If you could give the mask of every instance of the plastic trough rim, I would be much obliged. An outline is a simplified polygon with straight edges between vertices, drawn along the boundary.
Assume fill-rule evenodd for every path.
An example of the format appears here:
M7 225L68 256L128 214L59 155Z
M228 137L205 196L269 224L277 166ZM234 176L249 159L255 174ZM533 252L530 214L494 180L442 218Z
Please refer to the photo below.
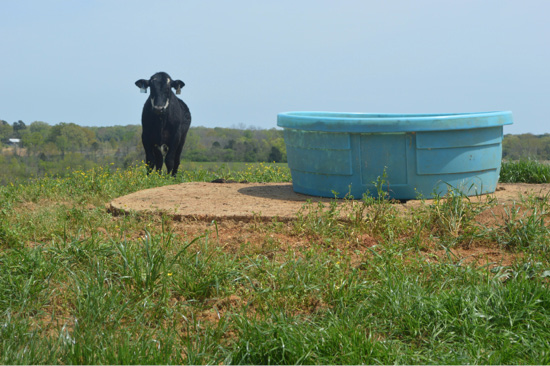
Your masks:
M513 124L512 111L502 111L467 113L423 114L400 114L366 113L329 112L315 111L296 111L279 113L277 117L277 123L279 127L311 131L334 132L385 133L456 130L495 127Z

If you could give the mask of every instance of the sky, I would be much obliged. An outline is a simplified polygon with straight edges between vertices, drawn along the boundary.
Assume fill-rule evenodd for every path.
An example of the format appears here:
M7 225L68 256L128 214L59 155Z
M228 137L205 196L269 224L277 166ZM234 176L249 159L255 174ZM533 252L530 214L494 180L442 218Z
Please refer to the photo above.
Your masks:
M513 113L514 125L504 127L504 133L550 133L550 120L545 112L550 104L550 1L544 0L272 0L147 0L7 0L0 2L0 118L11 123L21 120L27 124L40 120L52 124L71 122L84 126L104 126L140 124L142 106L147 97L133 84L136 80L149 78L159 70L186 83L179 97L190 107L194 126L276 128L277 113L291 111L324 111L370 113L449 113L509 110Z

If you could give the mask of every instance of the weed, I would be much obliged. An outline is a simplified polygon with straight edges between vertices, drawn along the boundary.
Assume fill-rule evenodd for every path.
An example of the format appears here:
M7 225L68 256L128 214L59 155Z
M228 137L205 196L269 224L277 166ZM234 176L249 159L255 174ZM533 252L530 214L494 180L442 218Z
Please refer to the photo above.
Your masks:
M498 244L508 249L515 250L528 248L544 252L548 252L550 243L550 230L545 223L545 220L550 213L548 195L539 199L531 196L527 199L523 199L521 204L514 201L511 207L504 209L504 222L495 229L491 231L491 235Z
M294 224L294 228L295 232L317 237L328 237L332 238L336 237L341 238L346 236L345 225L341 222L340 209L339 203L337 199L333 199L327 204L321 202L313 203L309 201L301 208L297 214L297 219Z
M364 195L362 200L363 206L362 211L366 212L364 220L369 227L369 231L374 234L382 234L391 235L399 227L396 209L394 206L395 201L391 199L388 191L389 189L389 185L387 181L387 174L385 168L383 175L378 177L376 182L373 182L376 188L376 193L374 197L370 196L369 191ZM384 185L388 186L388 190L384 190Z
M236 272L234 260L220 251L210 243L209 234L203 236L194 240L200 240L198 249L194 251L187 250L193 242L186 245L174 258L170 267L170 282L174 294L190 300L203 300L210 297L219 296L225 292L230 291L225 289L229 281L234 277Z
M443 197L434 193L434 201L428 208L429 224L435 231L446 243L453 244L467 242L471 242L478 234L479 228L475 221L476 216L488 207L492 203L480 203L474 202L465 194L461 190L450 187Z

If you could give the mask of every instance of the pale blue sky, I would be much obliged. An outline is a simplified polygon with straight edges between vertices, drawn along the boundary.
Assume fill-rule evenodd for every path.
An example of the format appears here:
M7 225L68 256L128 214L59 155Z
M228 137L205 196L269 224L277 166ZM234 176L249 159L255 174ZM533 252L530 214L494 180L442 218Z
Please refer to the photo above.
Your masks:
M70 121L84 126L139 124L142 106L146 98L133 83L139 78L148 78L157 71L164 71L187 84L180 97L190 106L194 124L210 127L254 126L262 128L275 128L277 112L305 110L376 113L440 113L512 110L515 125L505 127L505 133L550 133L550 121L545 111L550 104L550 0L520 0L447 1L441 0L278 0L158 1L128 0L7 0L0 2L0 118L12 122L22 120L28 124L38 119L53 124Z

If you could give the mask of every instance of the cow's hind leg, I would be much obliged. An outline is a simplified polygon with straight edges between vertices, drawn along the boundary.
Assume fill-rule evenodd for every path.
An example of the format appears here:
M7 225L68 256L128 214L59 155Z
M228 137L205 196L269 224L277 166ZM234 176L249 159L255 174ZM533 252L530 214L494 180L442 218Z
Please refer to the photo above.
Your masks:
M172 175L174 176L177 174L178 170L181 160L181 154L183 149L183 145L180 147L178 147L174 155L174 159Z
M165 160L168 172L170 174L173 176L176 176L180 163L180 158L182 150L182 146L180 149L179 147L174 150L168 151L168 153Z
M167 169L167 173L173 175L171 176L175 176L177 172L177 166L174 157L174 153L170 153L166 155L165 161Z
M172 141L172 145L176 148L169 151L170 157L170 163L173 169L168 171L171 171L173 176L176 176L181 160L181 156L184 145L186 139L187 131L185 131L182 136L182 137L179 141L175 139ZM168 166L168 155L167 157L167 168Z

